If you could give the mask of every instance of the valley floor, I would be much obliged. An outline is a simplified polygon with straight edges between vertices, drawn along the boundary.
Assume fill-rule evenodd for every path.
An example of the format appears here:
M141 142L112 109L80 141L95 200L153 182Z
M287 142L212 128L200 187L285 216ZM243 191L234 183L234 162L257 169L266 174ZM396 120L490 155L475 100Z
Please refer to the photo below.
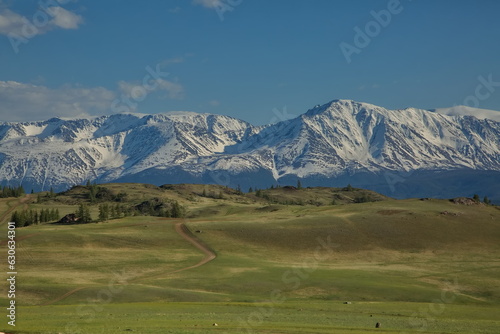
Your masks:
M198 203L198 215L183 219L137 216L83 225L64 225L44 224L17 229L18 283L16 328L8 326L6 320L0 324L0 331L11 333L231 333L500 333L500 210L493 207L458 206L447 201L391 200L373 203L322 206L264 205L257 203L239 203L220 200L210 204ZM0 209L6 212L15 206L27 206L26 200L0 200ZM8 305L6 285L1 290L1 305ZM61 205L60 210L70 212L72 207Z

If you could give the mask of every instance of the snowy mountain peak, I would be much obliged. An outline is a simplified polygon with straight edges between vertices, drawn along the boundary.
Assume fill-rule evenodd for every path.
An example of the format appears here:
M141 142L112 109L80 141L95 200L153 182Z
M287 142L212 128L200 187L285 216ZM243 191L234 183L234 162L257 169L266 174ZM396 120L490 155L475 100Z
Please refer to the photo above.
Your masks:
M102 182L119 181L137 181L153 183L191 182L252 185L280 182L299 177L305 180L323 180L320 184L364 177L374 182L387 173L408 173L458 170L500 172L500 122L460 116L447 116L434 112L413 108L390 110L370 104L347 100L334 100L326 104L316 106L297 118L265 126L255 127L248 123L228 116L180 112L147 115L137 114L119 114L88 119L64 120L57 118L42 122L0 123L0 178L3 183L22 183L37 190L52 186L60 190L89 179Z

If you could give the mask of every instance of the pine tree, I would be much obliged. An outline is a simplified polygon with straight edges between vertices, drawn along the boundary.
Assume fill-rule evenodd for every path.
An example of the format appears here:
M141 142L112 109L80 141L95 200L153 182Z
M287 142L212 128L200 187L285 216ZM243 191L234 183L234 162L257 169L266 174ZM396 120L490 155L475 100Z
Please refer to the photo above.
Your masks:
M103 222L108 220L109 218L109 212L110 214L109 205L107 204L103 204L99 205L99 221Z
M87 223L91 222L92 220L90 212L90 208L87 206L85 206L84 209L84 222Z
M184 209L182 206L181 207L177 201L174 201L172 204L171 212L170 213L171 217L176 218L180 218L184 216Z
M122 214L120 205L118 204L116 204L114 209L114 213L115 213L113 217L113 218L117 219L121 217Z
M492 203L491 202L487 196L484 196L483 203L488 205Z
M16 227L18 226L19 218L19 213L16 211L15 210L11 216L11 222L12 222L16 223Z
M91 185L89 189L89 199L91 203L95 203L96 199L96 195L97 191L96 187L93 185Z
M480 198L478 194L474 194L473 196L473 200L477 203L481 202L480 201Z
M79 219L81 223L88 223L92 221L92 220L90 212L90 208L86 205L82 203L83 204L80 204L76 213L77 218Z
M253 192L253 188L251 187L249 187L248 193L252 193Z
M85 212L84 211L84 204L82 203L80 204L79 204L78 208L76 213L75 213L77 218L81 221L83 220Z
M302 189L302 185L300 179L298 179L297 184L297 189Z

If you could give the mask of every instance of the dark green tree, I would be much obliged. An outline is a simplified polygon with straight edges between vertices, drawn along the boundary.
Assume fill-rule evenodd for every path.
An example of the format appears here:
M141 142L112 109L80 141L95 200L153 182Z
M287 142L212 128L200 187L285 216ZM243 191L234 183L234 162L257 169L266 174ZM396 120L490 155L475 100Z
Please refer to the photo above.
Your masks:
M78 218L81 223L88 223L92 221L91 215L90 212L90 208L86 205L82 203L83 204L80 204L76 213L77 218Z
M107 203L99 205L99 221L103 222L108 220L109 219L110 211L109 205Z
M180 218L184 216L184 208L176 201L175 200L172 204L171 212L170 213L172 218Z
M478 194L474 194L473 196L473 200L477 203L481 202L480 201L480 198Z
M118 204L117 203L114 207L114 215L112 215L112 218L117 219L121 217L122 213L121 206Z

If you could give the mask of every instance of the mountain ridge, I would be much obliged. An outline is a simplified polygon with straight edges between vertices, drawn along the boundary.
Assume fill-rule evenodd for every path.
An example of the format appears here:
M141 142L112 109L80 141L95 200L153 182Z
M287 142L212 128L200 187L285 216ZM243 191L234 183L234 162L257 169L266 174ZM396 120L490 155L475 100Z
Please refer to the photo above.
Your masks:
M315 107L295 118L263 126L254 126L247 122L228 116L187 112L162 113L142 116L135 114L117 114L89 119L64 120L55 118L39 122L0 122L0 181L4 184L22 183L25 187L41 190L51 187L60 190L91 180L99 182L196 183L215 183L233 186L260 187L302 179L306 184L340 186L350 183L397 197L410 197L420 192L410 190L398 191L418 179L417 175L429 180L446 171L453 171L470 184L474 178L474 174L488 172L488 184L500 185L500 122L468 116L449 116L426 110L411 108L391 110L371 104L347 100L335 100ZM488 196L500 199L500 193L486 189ZM450 197L471 194L451 192ZM467 191L465 185L458 190Z

